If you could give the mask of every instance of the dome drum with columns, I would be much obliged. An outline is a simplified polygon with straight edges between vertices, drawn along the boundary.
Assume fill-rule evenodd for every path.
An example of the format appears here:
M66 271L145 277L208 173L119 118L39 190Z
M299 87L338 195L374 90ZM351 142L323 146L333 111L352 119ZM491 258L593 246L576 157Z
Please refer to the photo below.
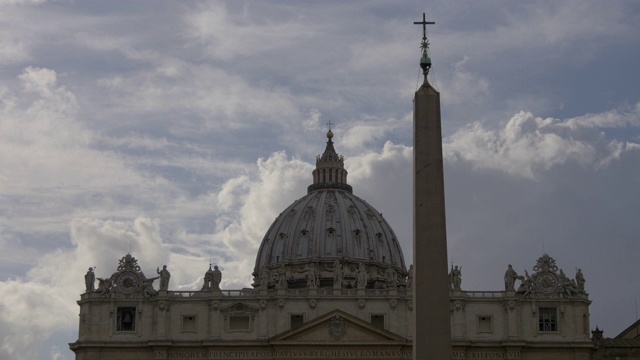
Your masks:
M264 237L257 256L254 272L254 288L320 288L325 287L356 288L383 288L391 286L404 286L407 273L401 248L391 227L377 210L365 201L353 194L351 186L347 184L347 172L344 168L344 158L336 153L332 142L333 133L329 129L326 148L323 154L317 157L316 168L313 172L313 184L308 187L308 194L294 202L278 216Z

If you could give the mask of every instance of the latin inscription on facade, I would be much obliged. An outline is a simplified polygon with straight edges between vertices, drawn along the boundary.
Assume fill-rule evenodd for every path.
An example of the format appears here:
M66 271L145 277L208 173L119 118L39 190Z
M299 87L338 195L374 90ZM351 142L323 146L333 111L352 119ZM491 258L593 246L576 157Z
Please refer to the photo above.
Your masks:
M412 351L392 350L374 350L352 349L336 349L332 350L312 349L298 349L294 350L256 350L202 351L154 351L154 359L166 359L170 360L185 359L271 359L275 358L298 359L313 359L317 358L340 359L412 359Z
M297 349L295 350L240 350L218 351L166 351L160 350L154 352L154 359L161 359L173 360L182 359L266 359L280 358L293 359L317 358L340 359L412 359L412 351L392 350L378 350L344 349L325 350L317 349ZM503 359L507 360L516 359L521 359L520 351L495 351L475 352L453 351L453 359Z
M509 359L507 360L516 359L521 359L520 355L520 351L498 351L476 352L453 351L454 359Z

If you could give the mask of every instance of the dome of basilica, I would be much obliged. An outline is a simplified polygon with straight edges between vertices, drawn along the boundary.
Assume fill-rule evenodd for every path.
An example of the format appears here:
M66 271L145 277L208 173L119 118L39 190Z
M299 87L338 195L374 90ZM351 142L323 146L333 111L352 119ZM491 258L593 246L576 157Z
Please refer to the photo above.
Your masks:
M330 130L327 134L328 141L324 153L316 158L316 168L313 172L313 184L308 187L308 193L285 209L275 220L265 235L258 252L254 273L254 286L265 288L275 287L290 288L301 288L309 286L309 273L313 274L312 286L329 287L333 285L336 270L339 266L343 272L343 287L356 287L358 269L367 269L367 284L358 286L372 288L386 287L389 281L403 283L407 273L401 248L392 228L375 208L352 193L352 187L347 184L347 172L344 168L343 157L337 154L333 145L333 134ZM392 273L395 279L388 279Z

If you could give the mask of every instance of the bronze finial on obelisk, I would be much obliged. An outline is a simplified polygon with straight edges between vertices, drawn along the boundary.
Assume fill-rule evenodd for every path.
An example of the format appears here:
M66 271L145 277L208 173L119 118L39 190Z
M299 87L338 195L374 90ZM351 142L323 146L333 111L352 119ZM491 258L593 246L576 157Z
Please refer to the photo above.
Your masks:
M413 345L413 360L452 360L451 331L449 304L449 287L447 273L447 250L442 145L440 104L439 93L428 83L427 76L432 63L427 53L429 45L426 35L426 25L436 23L427 21L423 12L423 21L413 23L423 25L422 54L420 64L424 74L424 82L416 92L414 99L414 177L413 181L414 197L414 232L413 261L414 269L413 286L414 322Z

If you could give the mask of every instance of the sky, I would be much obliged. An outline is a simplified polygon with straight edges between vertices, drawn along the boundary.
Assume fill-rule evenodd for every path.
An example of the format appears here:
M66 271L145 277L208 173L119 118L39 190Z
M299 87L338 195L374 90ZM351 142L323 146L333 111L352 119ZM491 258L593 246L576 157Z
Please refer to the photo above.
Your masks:
M210 261L221 266L224 289L248 288L258 247L271 222L287 205L306 194L316 157L324 150L328 122L332 122L336 150L343 155L354 192L382 212L399 237L408 267L411 262L412 97L421 79L419 64L422 27L411 24L427 15L432 65L429 80L441 93L449 262L462 267L462 290L503 290L503 274L510 263L519 274L531 269L546 251L570 278L581 267L591 302L591 328L598 326L612 338L637 319L637 298L640 291L639 191L640 179L640 3L627 1L348 1L211 1L173 2L0 0L0 359L74 359L67 345L77 339L79 300L87 268L95 265L98 278L111 275L123 255L131 251L149 276L165 263L171 272L171 290L198 289Z

